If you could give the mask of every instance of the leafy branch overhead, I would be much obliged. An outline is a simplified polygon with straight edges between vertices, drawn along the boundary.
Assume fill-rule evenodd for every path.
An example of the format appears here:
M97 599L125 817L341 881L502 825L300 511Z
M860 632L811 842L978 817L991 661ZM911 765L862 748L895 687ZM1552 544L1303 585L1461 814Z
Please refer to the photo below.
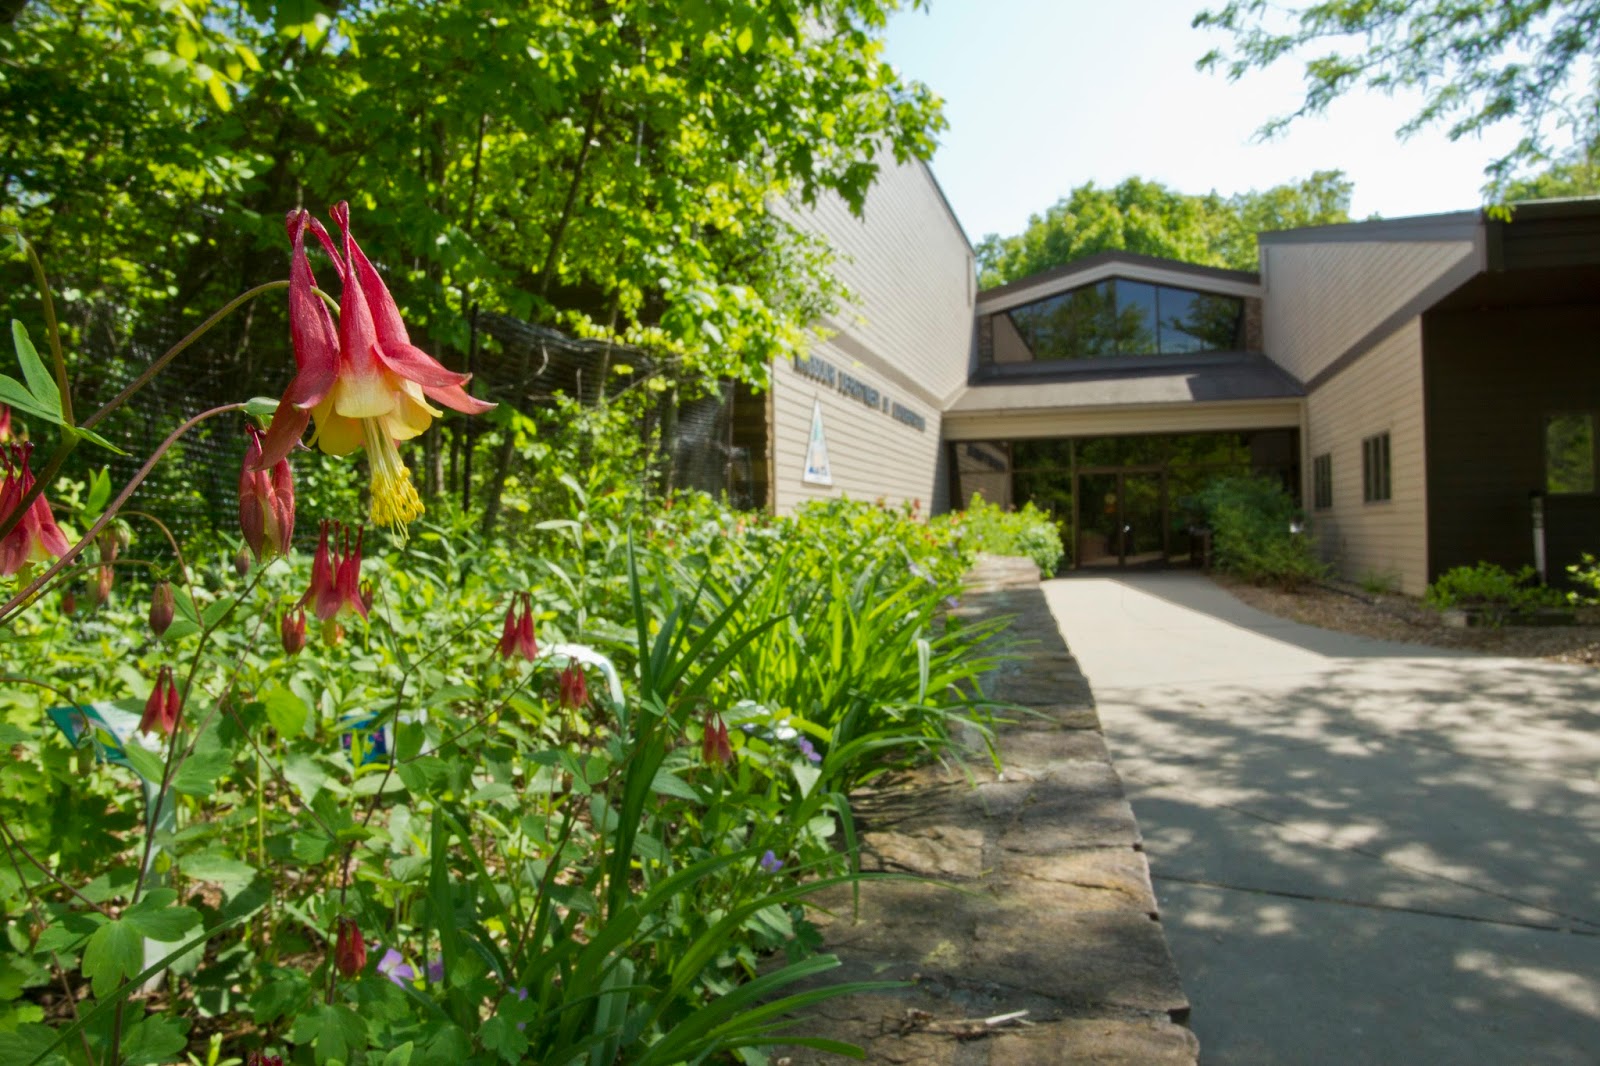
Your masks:
M1233 33L1232 49L1215 49L1198 61L1201 69L1222 70L1231 81L1290 57L1303 58L1306 90L1298 109L1267 121L1260 132L1270 136L1302 117L1322 112L1335 100L1358 87L1387 93L1419 91L1420 108L1397 132L1402 138L1430 126L1443 125L1452 140L1476 135L1507 121L1520 128L1521 137L1511 150L1485 168L1491 194L1498 194L1526 168L1564 157L1572 147L1592 144L1600 133L1600 84L1593 79L1593 64L1600 52L1600 2L1593 0L1333 0L1284 8L1259 0L1234 0L1196 15L1193 25Z

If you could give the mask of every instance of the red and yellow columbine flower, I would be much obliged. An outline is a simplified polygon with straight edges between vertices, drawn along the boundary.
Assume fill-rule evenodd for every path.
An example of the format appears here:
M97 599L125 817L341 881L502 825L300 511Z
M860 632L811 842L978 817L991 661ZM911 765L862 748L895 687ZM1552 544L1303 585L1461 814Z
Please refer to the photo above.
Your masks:
M354 978L364 969L366 958L366 950L362 934L357 924L351 919L340 919L339 922L334 954L336 969L347 978Z
M519 655L530 662L538 656L538 648L534 631L530 593L521 593L514 596L506 614L498 647L500 656L504 659L509 659L514 655Z
M10 577L22 569L63 555L71 546L57 524L45 496L41 492L0 544L0 576ZM0 448L0 463L4 468L4 475L0 482L0 522L10 517L35 483L30 466L31 443Z
M143 734L157 730L168 737L174 732L179 722L181 711L181 698L170 666L162 666L154 688L148 699L138 727Z
M558 702L561 708L568 710L580 709L588 703L588 696L586 676L581 666L573 661L559 673L557 678L558 690Z
M311 602L315 616L322 622L328 622L345 613L353 611L366 620L368 612L360 590L360 575L364 529L359 530L353 550L350 543L348 527L324 521L321 527L318 547L314 556L310 586L300 602L301 606Z
M244 539L258 562L266 562L278 555L287 555L291 549L295 517L295 503L292 472L286 458L278 460L269 470L260 467L264 447L261 434L253 424L246 426L250 439L240 473L238 502L241 529Z
M721 716L707 712L704 718L702 744L702 761L709 766L721 766L732 762L733 756L728 729Z
M326 453L343 456L364 447L371 471L371 522L402 527L422 513L423 506L395 444L421 434L441 412L428 401L469 414L480 414L495 406L469 396L462 387L470 376L450 371L412 344L393 298L350 232L348 204L342 202L330 210L345 239L342 258L324 228L304 211L291 212L286 223L291 240L290 319L298 371L283 397L264 444L263 467L280 461L300 438L312 417L316 424L315 443ZM307 228L323 243L343 281L337 332L328 311L313 290L316 282L305 251L304 239Z
M0 403L0 444L8 443L13 439L12 414L10 408Z

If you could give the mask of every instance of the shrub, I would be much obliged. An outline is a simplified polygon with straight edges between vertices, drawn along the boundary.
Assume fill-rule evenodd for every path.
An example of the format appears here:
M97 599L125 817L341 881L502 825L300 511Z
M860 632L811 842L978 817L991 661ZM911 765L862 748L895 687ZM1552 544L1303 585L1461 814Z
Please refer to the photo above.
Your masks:
M1063 560L1064 550L1060 530L1055 520L1028 501L1020 510L1007 512L974 493L965 510L949 514L935 520L936 527L952 530L966 550L1030 558L1039 568L1042 577L1052 577Z
M1231 476L1213 481L1197 497L1212 532L1213 565L1218 569L1256 583L1276 584L1288 589L1324 579L1330 568L1317 559L1310 538L1298 531L1304 516L1279 482L1261 476Z
M1569 565L1566 569L1572 583L1584 587L1588 592L1571 591L1566 595L1569 603L1580 606L1589 606L1600 605L1600 560L1594 555L1586 552L1582 554L1580 563Z
M1480 608L1494 624L1502 623L1507 616L1565 604L1566 598L1558 591L1537 583L1533 566L1524 566L1515 574L1493 563L1481 562L1474 566L1456 567L1444 573L1426 589L1425 602L1441 611L1456 607Z

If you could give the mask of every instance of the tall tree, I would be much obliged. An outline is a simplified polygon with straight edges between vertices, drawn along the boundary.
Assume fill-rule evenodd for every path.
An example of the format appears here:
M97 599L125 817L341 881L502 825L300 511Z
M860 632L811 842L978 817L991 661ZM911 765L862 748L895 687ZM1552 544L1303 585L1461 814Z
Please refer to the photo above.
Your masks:
M802 347L810 323L838 296L825 249L770 209L777 200L836 195L858 210L884 159L927 158L942 122L936 98L921 84L902 80L882 58L882 29L901 0L243 0L33 0L0 35L0 219L18 224L41 245L80 324L102 323L121 344L155 322L179 329L244 286L284 274L282 212L351 199L361 234L432 350L456 366L468 347L470 307L504 311L581 334L645 346L683 382L732 375L761 381L770 360ZM239 319L231 353L207 352L210 366L251 372L249 337L282 336ZM520 406L531 367L481 382L509 406Z
M1453 141L1506 121L1517 125L1522 135L1513 149L1486 167L1489 194L1499 196L1516 175L1559 156L1562 144L1586 144L1600 134L1600 82L1594 78L1594 63L1600 56L1600 0L1328 0L1288 7L1262 0L1231 0L1222 7L1199 12L1193 25L1226 30L1234 35L1232 51L1214 50L1198 61L1201 69L1221 69L1232 80L1291 56L1303 56L1306 93L1297 109L1269 120L1261 132L1272 134L1302 116L1323 112L1333 100L1358 87L1389 93L1417 90L1423 98L1418 111L1397 131L1401 137L1440 123Z
M1120 250L1204 265L1250 270L1257 268L1257 232L1347 221L1352 185L1339 171L1319 171L1302 181L1225 197L1214 191L1203 195L1184 194L1157 183L1133 177L1106 189L1089 182L1076 188L1041 215L1034 215L1023 233L1010 237L988 234L976 249L983 285L1001 284L1101 251Z

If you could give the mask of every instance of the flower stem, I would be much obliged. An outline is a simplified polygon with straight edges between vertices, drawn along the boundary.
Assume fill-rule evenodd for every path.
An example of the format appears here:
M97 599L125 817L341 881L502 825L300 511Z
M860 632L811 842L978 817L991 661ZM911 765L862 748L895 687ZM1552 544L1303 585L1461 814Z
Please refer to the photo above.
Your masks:
M244 403L232 403L211 409L193 417L174 430L152 454L118 495L77 543L40 575L34 579L0 608L0 624L7 621L31 601L31 597L45 585L53 576L72 563L110 521L153 469L162 456L185 434L201 422L215 416L245 408ZM53 455L52 463L58 465Z

